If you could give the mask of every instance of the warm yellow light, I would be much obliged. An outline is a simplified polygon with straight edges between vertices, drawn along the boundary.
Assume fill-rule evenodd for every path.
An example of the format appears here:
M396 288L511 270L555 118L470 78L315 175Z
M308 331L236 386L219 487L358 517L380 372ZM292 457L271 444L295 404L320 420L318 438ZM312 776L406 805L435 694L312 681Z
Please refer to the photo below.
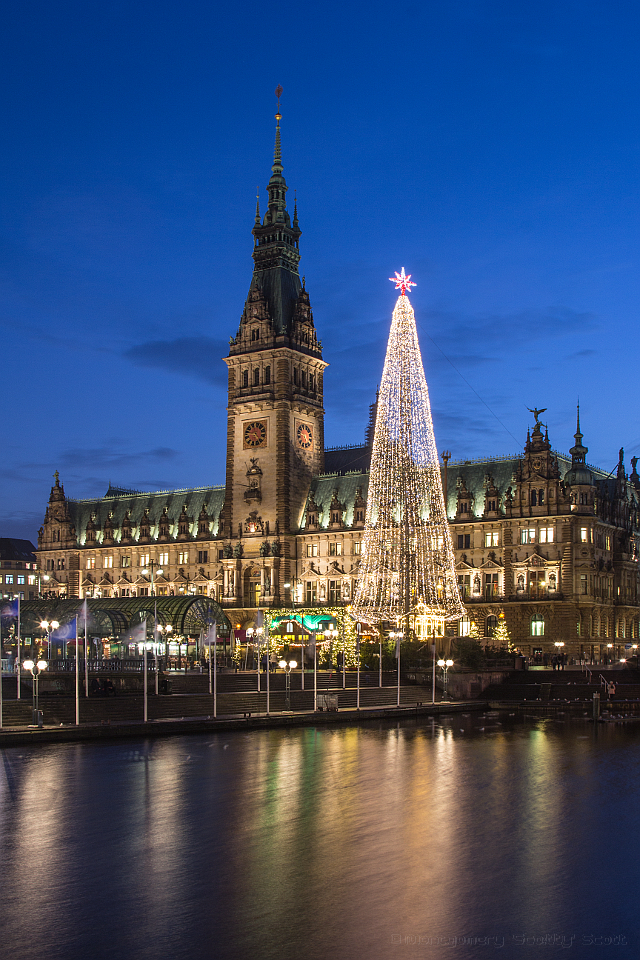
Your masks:
M424 616L450 621L462 617L465 611L459 596L452 543L447 520L428 392L416 329L415 316L408 297L401 295L395 305L378 399L361 564L351 615L372 625L387 620L401 622L404 617L415 612L418 603L424 604Z
M441 659L437 661L437 665L441 667L445 667L445 663L444 659Z
M287 664L286 660L280 660L279 663L280 668L284 669L285 667L286 669Z
M48 665L46 661L42 660L41 660L37 662L37 666L40 671L47 669Z
M52 620L50 624L52 631L53 631L57 630L60 625L58 621L54 620Z
M44 630L48 630L49 624L48 620L44 620L40 622L40 627Z
M289 666L291 669L295 669L297 666L297 661L293 660L289 661Z
M23 668L28 671L32 671L34 667L34 662L31 660L27 660L23 661Z
M446 662L446 666L449 667L451 667L454 663L454 661L450 659L449 658Z

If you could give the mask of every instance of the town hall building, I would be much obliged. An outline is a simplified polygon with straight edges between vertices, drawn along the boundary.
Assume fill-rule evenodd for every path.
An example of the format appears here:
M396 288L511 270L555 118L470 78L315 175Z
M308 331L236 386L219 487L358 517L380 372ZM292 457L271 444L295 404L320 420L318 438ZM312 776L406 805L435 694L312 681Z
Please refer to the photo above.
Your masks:
M67 496L57 473L37 542L43 592L67 598L202 594L216 599L238 631L253 625L258 610L326 610L327 618L343 616L353 596L362 549L375 407L363 444L325 450L323 397L325 361L316 331L309 293L299 273L301 231L295 204L290 217L282 162L278 111L274 157L264 217L257 205L253 230L253 275L237 332L231 337L228 356L228 409L225 484L148 493L109 486L103 498L79 501ZM638 581L640 478L635 457L627 476L622 451L614 476L587 464L579 418L569 455L554 451L537 409L521 455L442 462L442 475L461 595L468 614L454 629L464 636L475 622L481 637L490 638L503 612L513 641L524 653L551 652L561 643L566 653L625 653L638 641Z

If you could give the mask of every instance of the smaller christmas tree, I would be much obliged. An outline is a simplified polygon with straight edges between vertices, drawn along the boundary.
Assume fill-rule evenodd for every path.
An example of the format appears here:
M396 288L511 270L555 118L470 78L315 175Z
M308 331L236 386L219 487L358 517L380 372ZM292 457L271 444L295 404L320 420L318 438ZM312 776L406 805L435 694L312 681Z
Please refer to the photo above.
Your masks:
M469 631L467 635L469 639L479 640L480 635L477 623L475 621L471 621Z
M506 623L505 617L502 611L499 616L498 623L492 638L495 645L499 648L507 648L511 653L513 647L508 629Z

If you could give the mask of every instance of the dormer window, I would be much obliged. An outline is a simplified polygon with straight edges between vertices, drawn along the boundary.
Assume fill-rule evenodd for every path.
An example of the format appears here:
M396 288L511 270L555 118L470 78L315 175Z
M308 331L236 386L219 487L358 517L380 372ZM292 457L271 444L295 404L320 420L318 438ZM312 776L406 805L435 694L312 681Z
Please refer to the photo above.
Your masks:
M251 332L251 341L253 342L258 341L260 337L260 333L258 328L254 328Z

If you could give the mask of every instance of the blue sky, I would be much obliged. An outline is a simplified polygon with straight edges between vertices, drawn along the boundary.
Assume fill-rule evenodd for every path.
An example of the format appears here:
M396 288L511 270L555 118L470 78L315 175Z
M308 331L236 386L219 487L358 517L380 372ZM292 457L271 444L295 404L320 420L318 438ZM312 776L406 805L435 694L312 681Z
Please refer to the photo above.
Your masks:
M145 490L223 482L226 443L225 346L236 331L250 280L256 186L264 199L272 158L276 84L282 84L283 161L291 199L298 190L302 262L328 369L325 381L327 445L360 441L380 376L396 292L387 279L403 265L419 285L412 291L439 449L450 448L454 459L517 452L533 419L526 407L545 407L552 445L566 451L572 444L578 395L589 461L611 470L623 445L628 457L640 451L636 374L640 249L638 63L640 12L635 2L432 0L398 6L373 2L211 4L187 0L98 4L21 2L7 7L0 44L3 146L0 158L0 321L2 333L3 433L0 467L0 535L36 538L56 468L70 497L102 496L109 481Z

